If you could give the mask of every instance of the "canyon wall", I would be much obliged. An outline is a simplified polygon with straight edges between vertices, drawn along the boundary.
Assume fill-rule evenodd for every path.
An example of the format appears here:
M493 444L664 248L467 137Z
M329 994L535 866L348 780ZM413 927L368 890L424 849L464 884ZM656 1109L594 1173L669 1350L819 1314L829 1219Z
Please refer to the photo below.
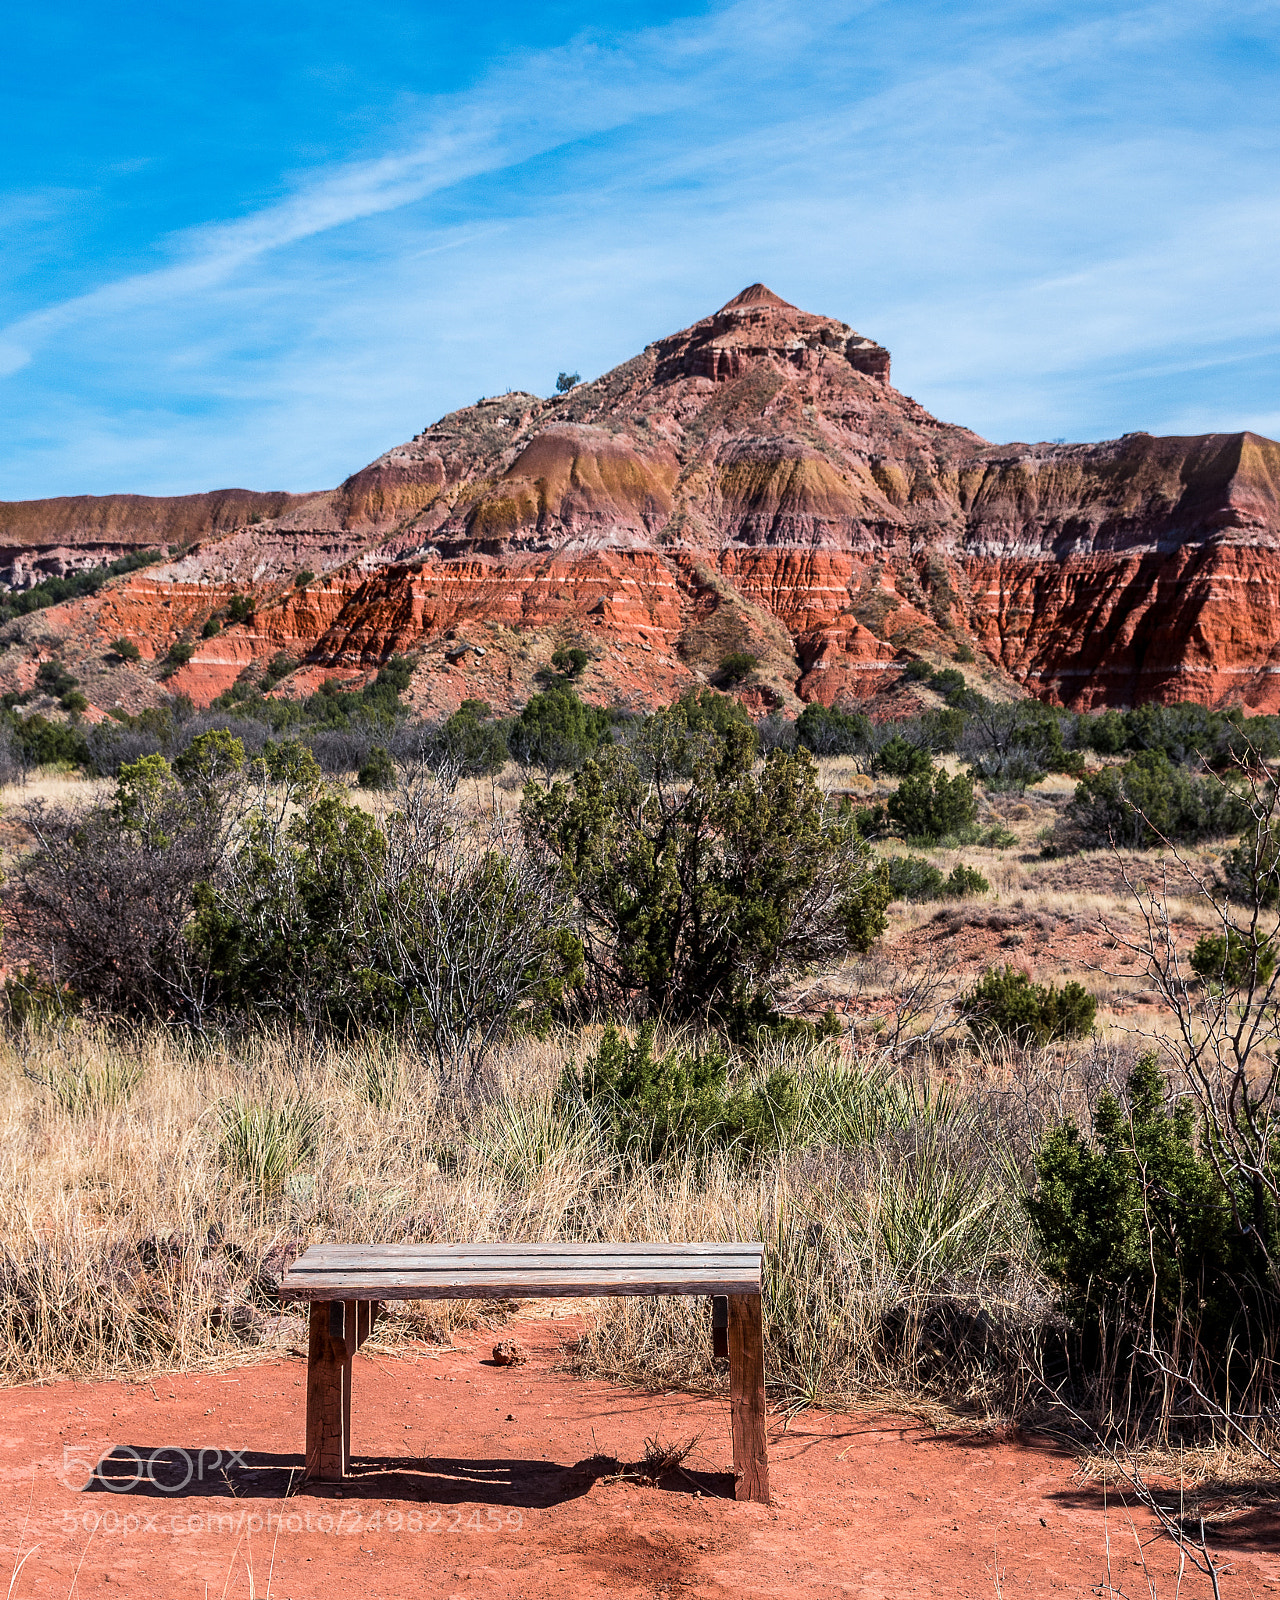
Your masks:
M446 417L324 494L252 497L237 491L172 500L46 501L0 507L0 535L13 571L143 543L176 546L172 559L0 631L0 677L24 688L45 654L77 664L94 707L133 706L161 693L154 664L180 639L195 644L193 659L164 684L203 703L282 654L299 664L275 692L301 695L328 677L360 677L396 651L419 658L410 697L423 713L444 713L471 695L504 709L523 703L558 644L583 643L593 656L582 685L589 698L646 706L716 675L726 653L748 650L759 662L741 692L756 709L864 700L891 686L912 657L974 659L984 680L1079 708L1179 698L1280 710L1280 445L1249 433L1161 439L1140 432L1097 445L991 444L965 428L941 422L891 386L889 352L837 320L801 312L757 284L711 316L562 397L503 394ZM254 597L255 617L204 639L202 627L236 593ZM122 634L136 641L145 659L136 669L109 657L105 645Z
M105 564L135 550L162 546L186 546L197 540L215 537L248 523L277 517L302 498L283 492L259 492L233 489L171 497L154 497L131 494L65 497L19 502L0 502L0 583L19 590L47 578Z

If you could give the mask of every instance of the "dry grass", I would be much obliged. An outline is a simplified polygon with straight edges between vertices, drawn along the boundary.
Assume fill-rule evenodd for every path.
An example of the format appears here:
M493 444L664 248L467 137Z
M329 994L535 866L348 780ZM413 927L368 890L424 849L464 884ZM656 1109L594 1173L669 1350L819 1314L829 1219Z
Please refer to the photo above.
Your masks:
M592 1049L598 1031L516 1042L499 1056L492 1094L470 1105L446 1104L416 1060L391 1044L371 1039L344 1046L260 1033L227 1047L151 1032L116 1037L87 1024L56 1035L0 1042L0 1378L10 1381L144 1372L205 1365L302 1338L301 1320L279 1316L270 1292L287 1256L316 1240L764 1239L767 1253L771 1386L793 1404L917 1390L999 1412L1017 1404L1019 1351L1052 1305L1031 1258L1015 1172L979 1133L973 1107L919 1102L903 1084L835 1066L830 1056L791 1057L810 1096L805 1135L774 1158L747 1170L729 1153L659 1169L628 1169L580 1122L557 1111L550 1092L567 1059ZM680 1300L606 1302L576 1359L582 1368L627 1377L718 1387L706 1304ZM227 1108L246 1102L265 1108L304 1104L317 1112L317 1136L259 1182L231 1158ZM413 1336L440 1339L481 1308L455 1303L404 1307L376 1336L385 1344ZM993 1340L1008 1342L1008 1361L992 1363ZM981 1325L985 1354L978 1360L970 1336Z
M60 773L41 768L28 777L27 781L0 786L0 810L7 811L38 799L54 804L82 803L102 798L114 792L114 780L85 776L75 773Z

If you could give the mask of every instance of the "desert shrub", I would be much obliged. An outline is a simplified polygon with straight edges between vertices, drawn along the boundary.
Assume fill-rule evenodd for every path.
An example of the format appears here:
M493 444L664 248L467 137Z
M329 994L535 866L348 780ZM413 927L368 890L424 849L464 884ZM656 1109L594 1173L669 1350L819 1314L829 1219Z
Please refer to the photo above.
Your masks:
M134 663L141 661L141 653L139 647L131 640L121 635L110 643L109 651L120 659Z
M66 724L52 722L36 713L27 719L15 718L12 729L13 737L25 766L50 766L64 764L82 767L90 766L90 753L84 734L77 729Z
M893 856L886 863L888 879L893 898L919 902L947 898L960 898L988 892L991 884L978 872L959 862L945 878L940 869L920 856Z
M888 880L893 900L927 901L939 898L945 877L938 868L924 858L916 856L892 856L886 863Z
M316 574L309 569L302 569L293 577L293 584L295 588L301 589L306 587L310 582L314 581Z
M160 753L164 747L159 737L153 733L121 727L106 719L87 730L85 737L91 770L102 777L117 777L122 767L131 764L143 756Z
M903 675L907 681L924 683L946 698L960 697L968 692L964 675L954 668L935 668L924 659L917 659L908 664Z
M188 742L173 761L173 774L183 786L186 792L210 805L221 805L245 764L244 744L228 730L219 728L199 734ZM286 775L278 766L279 747L272 746L263 752L269 776L282 778ZM117 802L131 814L134 803L132 792L127 782L120 792L125 798ZM293 746L291 752L314 764L308 753Z
M990 889L990 883L980 872L961 863L956 863L944 883L941 898L960 898L988 893Z
M416 659L397 654L379 668L373 682L358 690L347 690L336 680L327 680L299 706L275 700L261 699L250 708L254 716L303 718L315 724L333 729L362 729L387 735L407 712L401 697L408 688L416 665Z
M73 689L63 694L60 699L60 706L73 716L77 716L88 709L89 702L86 696L78 689Z
M1226 713L1226 724L1220 732L1211 763L1217 768L1228 770L1237 763L1251 765L1260 760L1273 761L1280 756L1280 719L1274 716L1247 718L1234 711Z
M993 791L1020 790L1054 772L1078 776L1083 772L1083 762L1078 750L1066 748L1063 733L1063 720L1056 711L1035 701L1000 703L975 698L968 710L964 731L956 746L973 775Z
M790 752L795 750L797 744L796 723L781 712L775 711L762 718L756 725L759 750L766 753L773 749L781 749Z
M201 631L201 637L205 639L216 637L222 630L222 624L218 616L210 616L203 625Z
M591 658L590 652L579 646L560 647L551 656L551 666L568 680L575 680L580 677L590 662Z
M357 781L360 787L368 790L383 791L394 788L396 781L396 766L391 754L384 746L374 744L359 769L357 776Z
M1200 758L1211 759L1230 725L1227 716L1196 703L1183 702L1166 705L1148 702L1125 713L1125 749L1137 752L1160 752L1173 764L1189 764Z
M1089 1139L1069 1120L1050 1130L1035 1157L1036 1189L1027 1202L1046 1269L1066 1289L1068 1308L1077 1325L1097 1338L1106 1324L1118 1325L1145 1347L1155 1341L1184 1368L1207 1365L1221 1379L1231 1358L1244 1376L1245 1358L1265 1330L1274 1331L1271 1278L1267 1265L1279 1241L1275 1211L1261 1187L1235 1181L1228 1190L1209 1153L1198 1148L1196 1118L1189 1101L1167 1104L1167 1089L1152 1053L1141 1058L1129 1077L1123 1102L1108 1092L1098 1102Z
M263 690L272 688L296 670L299 662L285 651L279 651L269 662L263 676Z
M178 727L176 712L180 702L171 699L169 703L161 706L145 707L135 714L131 714L118 707L111 709L108 713L109 718L123 729L150 735L159 741L162 747L167 749L173 741Z
M1190 965L1202 982L1234 989L1256 986L1264 988L1270 981L1276 969L1277 953L1270 940L1228 926L1224 934L1202 934L1191 952Z
M749 651L740 650L727 653L719 662L719 673L724 680L731 684L743 681L755 670L759 663L758 657Z
M904 778L887 803L887 815L905 837L934 840L957 833L974 823L977 813L972 777L961 773L950 779L940 768L931 779L928 774Z
M1175 764L1195 765L1201 761L1222 770L1241 760L1273 759L1280 754L1280 719L1269 716L1247 718L1238 707L1220 712L1194 702L1180 702L1166 705L1149 702L1128 711L1109 710L1095 715L1081 715L1076 721L1076 742L1105 755L1127 752L1159 751Z
M870 745L873 736L870 721L860 713L846 713L815 701L805 706L795 723L796 740L803 748L818 756L859 753Z
M872 759L872 769L875 774L900 778L917 777L932 773L932 758L928 750L896 734L881 745Z
M800 1096L795 1074L781 1069L772 1073L764 1084L729 1088L727 1056L718 1045L695 1050L676 1046L660 1056L654 1053L655 1028L652 1023L643 1025L632 1040L610 1024L597 1051L578 1073L571 1063L562 1081L561 1094L570 1104L579 1099L605 1145L628 1160L650 1166L669 1159L698 1160L714 1149L730 1150L745 1159L779 1147L795 1129L800 1115Z
M1128 736L1125 714L1113 709L1094 715L1083 714L1078 717L1076 735L1079 743L1103 755L1117 754L1125 748Z
M1280 849L1269 825L1245 833L1233 851L1225 858L1222 891L1231 899L1249 906L1273 908L1280 903Z
M21 819L34 846L17 864L12 912L29 939L48 954L49 964L89 1003L123 1015L145 1017L199 1016L204 986L185 935L196 886L213 874L226 840L225 792L196 755L190 764L191 784L185 788L161 754L149 754L121 768L113 798L79 811L32 802Z
M991 969L962 997L960 1008L974 1037L982 1042L1010 1041L1023 1047L1083 1036L1091 1032L1097 1008L1096 999L1077 982L1068 982L1062 989L1033 983L1027 975L1008 966L1002 970Z
M271 736L270 727L253 716L231 716L212 710L193 713L188 709L179 710L179 719L171 737L167 739L161 734L166 747L179 753L210 732L223 732L234 738L244 751L248 761L262 754Z
M1248 816L1246 805L1232 788L1213 778L1197 779L1183 767L1176 766L1162 750L1150 749L1134 757L1122 767L1108 767L1081 780L1067 809L1065 835L1084 848L1097 848L1112 842L1134 848L1150 847L1166 840L1175 843L1191 843L1240 831Z
M254 617L256 610L256 605L252 597L234 593L229 599L225 608L229 620L234 624L244 624L248 622Z
M442 725L433 743L437 757L455 764L462 773L469 776L489 775L501 770L508 758L506 729L502 721L494 718L488 702L468 698Z
M670 716L690 735L733 740L744 739L753 751L758 747L756 731L745 708L739 700L710 688L699 690L689 689L668 708Z
M949 706L924 711L919 719L921 736L930 749L936 753L950 753L955 751L963 734L966 720L965 715L961 710Z
M626 745L606 746L568 783L527 790L522 815L528 844L556 863L577 899L588 971L602 1002L645 1002L656 1012L747 1027L771 1014L780 983L815 963L868 947L883 928L888 889L867 854L850 815L829 813L818 785L815 764L805 752L770 751L760 772L754 772L755 731L747 720L726 719L723 733L692 731L678 704L649 718Z
M55 660L49 660L41 663L36 672L35 683L38 689L55 698L60 698L78 686L79 680L68 671L62 662Z
M501 818L470 826L457 813L449 792L424 769L408 776L400 807L383 828L365 812L324 788L296 750L277 756L277 771L292 767L294 805L262 805L248 816L221 873L198 889L190 942L208 966L211 1001L228 1011L301 1020L311 1026L398 1028L449 1076L474 1076L487 1050L518 1018L538 1026L581 972L581 949L565 925L565 896L503 835Z
M515 759L527 765L536 765L548 771L574 770L590 757L602 743L611 737L608 712L585 704L570 687L553 687L531 698L507 731L507 746Z
M945 697L951 697L967 689L966 681L963 674L954 668L943 668L933 673L930 679L930 687Z
M372 968L367 953L373 893L386 842L373 817L337 796L320 790L282 824L276 813L258 813L247 820L243 841L216 882L208 877L197 890L191 942L208 964L214 996L222 1006L236 1011L344 1023L367 1021L395 1008L385 976Z
M310 733L307 741L320 768L326 775L337 776L360 771L376 741L371 732L364 728L326 728Z

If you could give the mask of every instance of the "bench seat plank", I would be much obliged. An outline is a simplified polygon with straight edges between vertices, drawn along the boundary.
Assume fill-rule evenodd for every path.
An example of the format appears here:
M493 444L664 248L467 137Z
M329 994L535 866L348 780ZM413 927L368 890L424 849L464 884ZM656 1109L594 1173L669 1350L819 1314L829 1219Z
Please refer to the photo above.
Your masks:
M759 1292L760 1276L755 1270L632 1272L613 1271L571 1272L492 1270L409 1272L401 1271L375 1272L363 1271L289 1274L279 1287L280 1298L293 1300L474 1298L613 1297L665 1295L730 1296Z
M717 1255L760 1257L763 1251L762 1243L719 1242L673 1243L666 1241L646 1243L624 1243L563 1241L535 1242L528 1243L355 1243L332 1242L312 1245L300 1260L317 1259L331 1254L358 1253L368 1256L428 1255L451 1259L459 1255L485 1255L516 1256L526 1254L552 1254L569 1257L600 1254L615 1257L660 1255L684 1258Z
M566 1258L553 1255L432 1257L420 1254L397 1257L366 1257L353 1253L325 1257L321 1261L295 1265L290 1271L300 1277L334 1273L467 1272L482 1271L491 1275L501 1272L579 1273L594 1276L613 1272L650 1274L689 1273L700 1275L759 1271L758 1263L750 1258L725 1256L703 1257L688 1261L668 1256L613 1258L606 1255Z
M516 1245L315 1245L289 1267L280 1287L281 1298L299 1300L539 1297L644 1296L659 1294L734 1295L760 1292L762 1246L675 1245L619 1246L577 1243Z

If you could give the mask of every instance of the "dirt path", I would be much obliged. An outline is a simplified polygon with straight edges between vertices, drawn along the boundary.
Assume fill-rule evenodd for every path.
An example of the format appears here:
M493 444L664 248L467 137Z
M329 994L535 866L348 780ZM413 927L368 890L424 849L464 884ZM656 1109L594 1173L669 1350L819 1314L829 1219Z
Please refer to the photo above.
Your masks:
M0 1584L25 1555L12 1597L132 1595L178 1600L332 1600L350 1594L377 1600L632 1597L819 1595L981 1597L1088 1594L1106 1582L1106 1535L1110 1532L1113 1586L1125 1597L1148 1596L1128 1511L1074 1478L1072 1460L1047 1446L939 1434L899 1418L809 1413L772 1436L773 1506L733 1502L726 1403L628 1391L551 1372L562 1321L528 1321L510 1328L531 1352L528 1365L499 1369L486 1361L496 1334L465 1335L453 1352L356 1356L353 1432L358 1475L344 1487L284 1495L301 1461L304 1362L285 1358L224 1374L167 1378L151 1384L65 1384L0 1392ZM1238 1525L1224 1600L1280 1589L1280 1523L1267 1517ZM685 1468L658 1488L601 1479L596 1454L638 1460L646 1438L683 1439L701 1436ZM1176 1565L1170 1545L1157 1539L1146 1552L1162 1600L1172 1600ZM1208 1587L1196 1578L1182 1592L1197 1600ZM104 1455L103 1481L83 1482ZM139 1486L136 1457L154 1464ZM1137 1533L1152 1537L1145 1514L1136 1514Z

